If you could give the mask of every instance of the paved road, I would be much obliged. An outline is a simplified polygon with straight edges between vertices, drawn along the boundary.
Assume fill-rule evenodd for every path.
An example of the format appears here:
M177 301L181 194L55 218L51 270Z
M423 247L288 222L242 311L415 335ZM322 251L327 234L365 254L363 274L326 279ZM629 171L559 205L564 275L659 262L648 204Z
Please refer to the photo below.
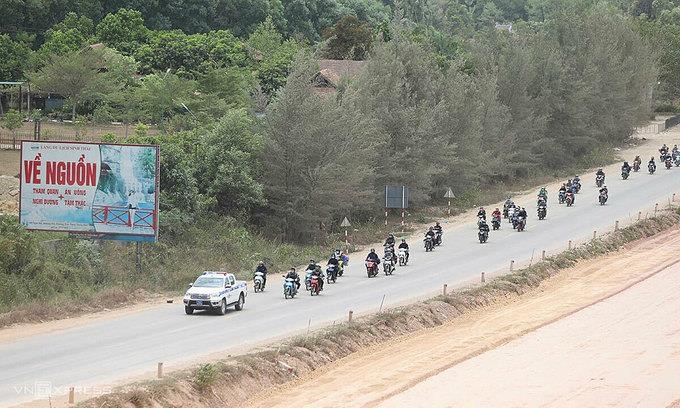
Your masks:
M185 315L181 305L169 305L113 319L0 345L0 405L33 399L32 387L36 384L51 384L55 392L64 391L64 387L106 383L150 371L159 360L169 367L180 361L277 337L307 329L310 317L313 326L346 318L349 308L358 313L376 310L385 294L387 306L440 290L443 282L451 286L479 276L481 271L494 271L508 266L509 260L528 260L534 250L537 257L543 248L549 251L564 248L568 239L585 239L595 231L611 230L615 220L627 220L639 210L647 211L655 202L668 204L668 198L674 191L680 193L680 168L660 169L653 176L645 172L633 173L628 181L621 180L617 166L606 169L611 201L605 206L598 206L593 175L582 177L584 186L572 209L556 205L556 189L549 190L548 219L538 222L533 198L521 202L531 213L526 232L517 233L504 221L501 231L492 232L488 244L478 244L474 222L449 228L445 224L444 245L426 254L419 243L414 243L410 264L389 277L366 278L359 255L354 256L348 272L335 286L326 285L327 289L321 296L312 298L306 294L285 302L279 287L270 286L268 293L250 294L244 312L228 312L227 316Z

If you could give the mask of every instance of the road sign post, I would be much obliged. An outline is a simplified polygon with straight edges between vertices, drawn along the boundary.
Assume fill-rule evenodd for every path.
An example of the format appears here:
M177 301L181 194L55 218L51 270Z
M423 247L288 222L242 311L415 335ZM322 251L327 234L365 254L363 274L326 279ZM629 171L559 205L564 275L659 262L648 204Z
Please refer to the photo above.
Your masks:
M448 188L446 194L445 192L444 198L447 198L448 200L448 212L447 210L449 217L451 214L451 199L455 198L455 196L451 188Z
M344 217L344 218L340 225L345 228L345 240L346 250L349 251L348 234L348 227L351 226L351 225L347 217Z

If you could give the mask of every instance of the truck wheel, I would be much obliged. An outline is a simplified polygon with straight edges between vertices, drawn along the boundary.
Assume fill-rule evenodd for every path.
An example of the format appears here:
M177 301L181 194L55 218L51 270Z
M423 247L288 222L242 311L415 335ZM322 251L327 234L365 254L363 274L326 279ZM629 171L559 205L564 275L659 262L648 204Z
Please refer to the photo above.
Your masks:
M226 299L222 299L222 300L220 303L220 307L218 311L219 314L221 315L225 315L227 311Z
M245 301L243 293L241 293L238 301L235 305L235 310L240 311L242 310L244 305Z
M194 309L193 308L189 306L185 306L184 309L185 309L185 313L188 315L192 315L194 311Z

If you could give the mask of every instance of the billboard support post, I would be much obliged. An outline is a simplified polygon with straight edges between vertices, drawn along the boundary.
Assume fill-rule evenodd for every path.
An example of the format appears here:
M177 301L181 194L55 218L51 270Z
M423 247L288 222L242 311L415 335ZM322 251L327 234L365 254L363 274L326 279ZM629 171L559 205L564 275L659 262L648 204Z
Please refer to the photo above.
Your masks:
M136 267L137 273L141 275L142 271L141 256L142 255L141 242L137 241L139 242L136 242Z

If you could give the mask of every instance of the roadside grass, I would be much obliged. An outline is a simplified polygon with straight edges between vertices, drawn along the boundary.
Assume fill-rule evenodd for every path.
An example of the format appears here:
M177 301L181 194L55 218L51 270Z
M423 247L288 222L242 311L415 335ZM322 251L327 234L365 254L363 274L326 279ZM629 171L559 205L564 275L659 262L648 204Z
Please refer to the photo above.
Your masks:
M266 388L283 384L359 350L397 336L440 325L470 311L513 296L519 296L535 287L561 270L575 265L578 261L595 258L607 253L618 250L628 243L657 234L680 223L680 211L676 210L637 223L548 258L521 270L494 278L487 283L455 291L420 302L360 318L350 323L343 323L318 330L308 335L295 337L281 345L269 349L219 361L206 368L205 364L193 370L184 370L174 374L172 380L150 386L148 382L130 385L116 390L112 394L81 402L80 407L123 406L141 401L154 406L182 406L182 401L173 396L172 404L168 399L173 389L182 388L182 384L192 384L197 393L191 394L185 390L183 396L188 401L200 401L203 405L241 406L243 401Z

